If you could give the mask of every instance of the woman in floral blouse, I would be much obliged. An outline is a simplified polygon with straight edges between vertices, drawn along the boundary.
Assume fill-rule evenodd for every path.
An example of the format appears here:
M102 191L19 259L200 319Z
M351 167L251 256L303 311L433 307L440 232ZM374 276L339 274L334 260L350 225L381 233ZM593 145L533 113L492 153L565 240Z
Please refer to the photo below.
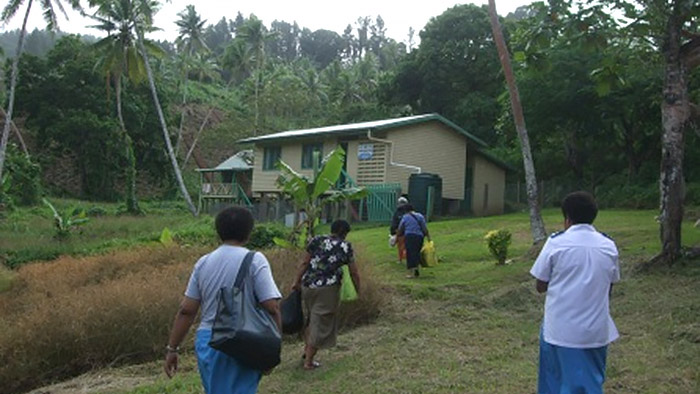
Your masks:
M321 366L314 358L318 350L335 346L337 330L337 313L340 301L340 285L343 278L342 266L347 263L353 283L359 295L360 289L360 279L351 244L344 239L351 230L348 221L338 220L332 223L330 236L318 236L312 239L307 248L307 255L298 272L294 288L302 290L302 296L306 319L304 363L304 369L311 370Z

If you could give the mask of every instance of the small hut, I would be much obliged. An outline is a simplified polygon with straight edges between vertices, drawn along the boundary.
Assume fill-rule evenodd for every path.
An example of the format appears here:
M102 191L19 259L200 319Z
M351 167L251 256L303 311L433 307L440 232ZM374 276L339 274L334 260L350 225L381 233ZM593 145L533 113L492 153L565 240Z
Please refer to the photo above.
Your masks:
M207 209L211 206L218 203L228 203L237 205L252 206L250 199L251 193L251 183L254 160L254 154L252 150L243 150L230 157L215 167L211 168L197 169L200 174L199 209Z

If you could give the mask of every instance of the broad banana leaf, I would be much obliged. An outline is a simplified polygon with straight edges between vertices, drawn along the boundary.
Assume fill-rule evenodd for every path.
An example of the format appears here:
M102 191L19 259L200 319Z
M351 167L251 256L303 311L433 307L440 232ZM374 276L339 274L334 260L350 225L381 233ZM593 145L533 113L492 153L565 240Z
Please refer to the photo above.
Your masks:
M340 176L344 162L345 154L344 150L339 146L327 155L324 159L320 170L314 182L314 189L312 194L312 198L315 199L322 195L336 184Z
M325 203L330 203L339 201L352 200L356 200L366 198L369 194L368 190L364 188L349 188L341 190L332 191L330 196L322 200Z
M285 193L292 197L296 204L303 207L309 200L310 195L309 191L312 186L304 175L298 173L287 164L282 161L279 161L277 166L280 171L280 175L277 180L277 184L282 190Z

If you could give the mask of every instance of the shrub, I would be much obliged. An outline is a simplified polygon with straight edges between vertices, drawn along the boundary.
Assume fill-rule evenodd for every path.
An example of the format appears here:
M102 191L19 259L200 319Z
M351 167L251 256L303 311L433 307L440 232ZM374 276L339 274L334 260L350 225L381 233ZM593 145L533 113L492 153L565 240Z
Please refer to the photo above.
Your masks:
M274 238L280 238L284 239L288 237L290 231L279 225L270 224L256 225L248 243L248 247L252 249L264 249L273 247L275 245Z
M9 393L24 391L51 381L67 378L104 365L160 359L169 331L194 263L201 255L210 251L210 247L184 247L173 245L136 248L102 255L81 258L63 257L53 262L27 264L17 270L10 289L0 294L0 366L1 391ZM346 327L372 320L379 312L383 294L370 271L371 267L359 260L363 280L363 290L358 301L341 307L341 323ZM287 294L292 285L299 262L304 257L302 252L277 249L265 253L271 265L274 277L283 294ZM190 348L195 326L190 331L190 341L184 348Z
M5 168L10 179L9 180L11 186L8 195L15 204L25 206L38 204L41 193L41 186L40 179L41 171L39 165L34 163L24 154L18 150L15 146L10 144L7 150L7 160L5 163Z
M491 253L497 260L498 265L505 264L508 253L508 247L510 246L512 237L510 231L503 229L498 230L492 230L487 233L484 238Z

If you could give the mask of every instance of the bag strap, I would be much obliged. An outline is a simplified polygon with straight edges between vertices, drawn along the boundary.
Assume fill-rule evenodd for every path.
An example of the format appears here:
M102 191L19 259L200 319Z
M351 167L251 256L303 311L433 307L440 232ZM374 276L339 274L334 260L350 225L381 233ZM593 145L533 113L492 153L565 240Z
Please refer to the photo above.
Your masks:
M414 214L409 212L409 214L417 223L421 229L421 230L424 236L425 235L427 231L426 232L426 227L423 222L420 221Z
M234 288L240 288L243 282L248 275L248 271L250 270L250 266L253 258L256 252L254 251L249 251L244 258L242 262L233 285Z

